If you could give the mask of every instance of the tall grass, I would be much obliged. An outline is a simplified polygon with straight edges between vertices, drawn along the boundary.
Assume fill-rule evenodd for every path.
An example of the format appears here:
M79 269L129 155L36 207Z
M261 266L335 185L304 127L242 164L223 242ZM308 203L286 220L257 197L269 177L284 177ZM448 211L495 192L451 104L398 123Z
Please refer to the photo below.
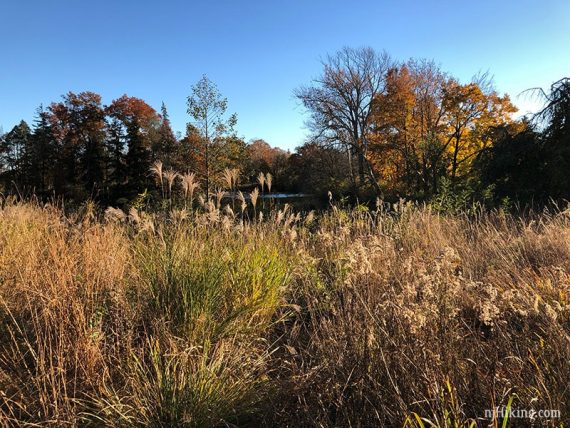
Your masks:
M484 410L511 403L514 408L561 409L562 418L538 422L554 427L569 419L570 339L570 213L543 213L516 219L502 213L479 213L474 216L444 216L430 210L401 203L389 212L333 209L324 214L302 216L285 207L250 221L217 204L203 202L203 208L160 214L108 210L104 218L91 210L69 217L56 207L3 201L0 218L0 426L404 426L499 426L503 421L485 419Z

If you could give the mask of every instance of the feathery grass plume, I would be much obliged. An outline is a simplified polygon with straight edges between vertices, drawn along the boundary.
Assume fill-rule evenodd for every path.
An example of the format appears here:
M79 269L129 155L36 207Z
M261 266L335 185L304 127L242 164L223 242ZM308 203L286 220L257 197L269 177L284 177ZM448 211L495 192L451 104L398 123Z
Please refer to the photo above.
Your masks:
M216 207L219 209L221 209L221 202L225 194L225 191L222 189L217 189L216 192L215 197L216 195Z
M164 199L164 195L163 174L163 164L160 160L156 160L150 168L150 172L153 174L160 184L161 188L161 195Z
M220 220L220 211L216 206L213 201L210 200L208 203L208 209L206 215L207 220L209 224L215 224L219 222Z
M314 222L315 214L314 210L311 210L306 216L304 221L305 225L309 226L310 225Z
M231 191L237 188L238 183L239 179L240 171L238 168L225 168L223 172L222 173L222 177L225 182L227 189Z
M185 221L189 216L189 215L188 211L184 208L180 209L172 209L170 212L170 217L174 225L179 225Z
M131 207L129 211L129 214L128 219L135 224L137 224L141 223L141 217L137 209L133 207Z
M156 234L156 229L154 221L152 217L143 214L143 219L141 223L139 225L139 232L147 232L152 235Z
M224 213L230 217L231 217L232 220L235 219L235 214L231 207L227 204L226 204L224 208Z
M225 168L222 173L222 177L225 182L226 186L227 189L231 191L233 188L233 178L231 170L229 168Z
M113 222L120 223L124 222L127 218L127 215L121 209L112 207L108 207L105 211L104 216L105 221L113 223Z
M256 186L253 191L250 193L250 197L252 204L254 213L253 214L253 220L255 221L257 217L257 215L256 206L259 195L259 190Z
M251 201L254 208L255 209L259 195L259 189L256 187L250 194Z
M260 171L257 177L257 180L261 188L261 192L263 193L266 181L266 178L264 173Z
M221 228L226 232L230 231L231 228L234 223L232 219L228 216L226 215L222 217L221 222Z
M285 215L285 212L282 210L278 210L278 211L275 217L275 224L277 225L281 224L282 221Z
M181 175L181 179L185 202L185 207L187 201L190 201L190 205L192 206L193 200L193 196L195 192L199 187L199 182L198 184L196 180L195 173L186 173Z
M268 191L270 194L272 186L273 178L272 174L268 172L265 177L265 179Z
M241 206L242 216L245 211L247 207L247 204L246 199L242 192L240 191L238 191L237 196L238 200L241 202Z
M170 203L171 206L172 204L172 188L175 181L178 176L178 173L171 169L169 169L163 173L163 177L166 179L168 191L168 196Z
M238 168L234 168L232 171L233 178L233 182L234 188L235 189L238 187L240 178L241 170Z

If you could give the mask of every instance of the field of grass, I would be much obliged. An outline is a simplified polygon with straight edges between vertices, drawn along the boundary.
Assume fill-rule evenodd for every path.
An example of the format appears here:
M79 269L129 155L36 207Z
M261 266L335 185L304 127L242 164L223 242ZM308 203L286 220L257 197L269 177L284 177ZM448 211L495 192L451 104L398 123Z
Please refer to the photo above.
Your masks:
M557 426L570 416L570 212L544 213L517 218L499 212L465 216L443 216L423 207L400 203L391 211L335 208L324 214L297 214L287 207L264 212L264 219L249 220L213 202L201 208L152 214L108 210L103 215L88 205L81 213L66 215L57 207L2 201L0 217L0 426L100 426L123 427L289 426L342 427L384 426L441 427L502 426L503 419L484 419L486 410L512 402L513 408L560 409L562 418L537 421L546 426Z

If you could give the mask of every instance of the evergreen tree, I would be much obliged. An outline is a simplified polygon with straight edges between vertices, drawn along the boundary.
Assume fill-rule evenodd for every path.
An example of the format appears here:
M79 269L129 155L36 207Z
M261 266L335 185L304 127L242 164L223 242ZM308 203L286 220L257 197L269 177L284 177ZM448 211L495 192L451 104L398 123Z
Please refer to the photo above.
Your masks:
M30 142L31 136L31 132L30 128L26 122L22 121L6 134L2 140L2 146L0 147L2 167L2 179L5 191L18 190L24 185L25 175L24 177L25 168L24 164L25 158L25 151Z
M56 191L80 200L89 197L97 197L103 186L106 154L104 145L105 135L105 113L101 104L101 96L92 92L82 92L78 94L70 92L63 97L62 102L52 104L49 109L50 113L50 119L58 144L61 155L58 173L56 177Z
M164 101L161 106L161 118L158 133L158 144L154 152L154 160L161 160L166 168L175 168L180 165L176 165L176 159L177 140L171 128L168 113Z
M106 173L107 178L106 185L108 197L115 200L121 197L121 188L127 180L126 159L126 136L122 125L119 120L115 118L111 118L107 126L107 138L106 143L108 155Z
M130 122L127 129L127 136L128 150L126 156L126 162L128 181L126 191L130 197L134 196L142 192L148 187L149 181L149 171L151 163L151 156L145 137L141 131L137 118L133 118Z
M40 106L37 111L33 135L32 134L31 142L26 151L26 163L29 170L29 174L31 182L36 194L41 197L46 197L53 188L54 166L57 161L57 148L55 139L49 119L48 113Z

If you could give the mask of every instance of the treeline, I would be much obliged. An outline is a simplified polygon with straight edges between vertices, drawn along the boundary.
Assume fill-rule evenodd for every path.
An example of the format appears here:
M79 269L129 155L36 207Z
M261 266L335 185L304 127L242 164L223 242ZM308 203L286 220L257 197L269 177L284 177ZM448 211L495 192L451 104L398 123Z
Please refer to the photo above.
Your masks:
M165 105L158 112L141 99L125 95L104 106L99 95L91 92L69 93L46 108L39 107L32 127L23 121L0 138L0 181L3 192L44 199L58 197L73 201L96 200L104 204L121 205L156 193L155 177L149 172L154 162L162 161L162 170L195 174L204 194L224 187L224 171L239 171L239 186L251 188L260 172L273 174L275 190L325 195L330 191L339 196L348 195L361 200L377 198L433 200L459 207L477 199L491 204L515 201L525 204L570 199L570 79L554 82L549 92L538 94L545 99L545 108L534 118L513 119L515 108L507 95L498 95L487 75L476 76L471 82L461 83L430 61L416 60L398 62L369 48L355 49L346 48L323 60L323 73L311 85L299 88L295 94L308 111L310 135L307 141L292 154L270 146L263 140L246 141L235 134L237 116L227 114L227 101L205 76L193 86L187 101L189 120L184 136L172 132Z
M507 95L499 96L487 74L475 76L472 81L463 84L430 61L420 60L397 62L387 55L368 48L358 49L346 48L323 60L323 72L311 85L298 89L296 94L309 112L313 144L298 150L301 156L318 148L323 160L312 165L324 172L332 157L344 155L346 167L339 176L329 171L346 191L383 196L388 198L435 199L451 205L465 205L475 200L496 204L502 202L539 203L570 198L570 79L563 79L553 84L549 93L535 92L527 95L540 97L545 100L546 107L535 117L514 120L513 115L517 110Z
M201 189L221 187L222 173L225 169L240 168L244 183L254 180L259 172L279 171L286 161L287 152L271 147L263 140L254 140L247 143L228 128L221 133L220 123L213 124L214 135L203 136L199 128L201 122L197 119L188 125L185 136L176 136L171 128L166 108L163 104L160 114L141 99L125 95L106 105L102 104L100 95L90 92L74 93L70 92L46 108L39 107L33 127L23 121L1 137L1 183L4 193L12 193L25 197L33 195L45 199L64 196L65 200L79 202L90 199L106 204L127 204L141 195L151 196L157 189L150 168L157 161L162 162L164 171L193 172L202 182L211 181ZM215 86L204 78L200 84L209 86L210 91L215 91Z

